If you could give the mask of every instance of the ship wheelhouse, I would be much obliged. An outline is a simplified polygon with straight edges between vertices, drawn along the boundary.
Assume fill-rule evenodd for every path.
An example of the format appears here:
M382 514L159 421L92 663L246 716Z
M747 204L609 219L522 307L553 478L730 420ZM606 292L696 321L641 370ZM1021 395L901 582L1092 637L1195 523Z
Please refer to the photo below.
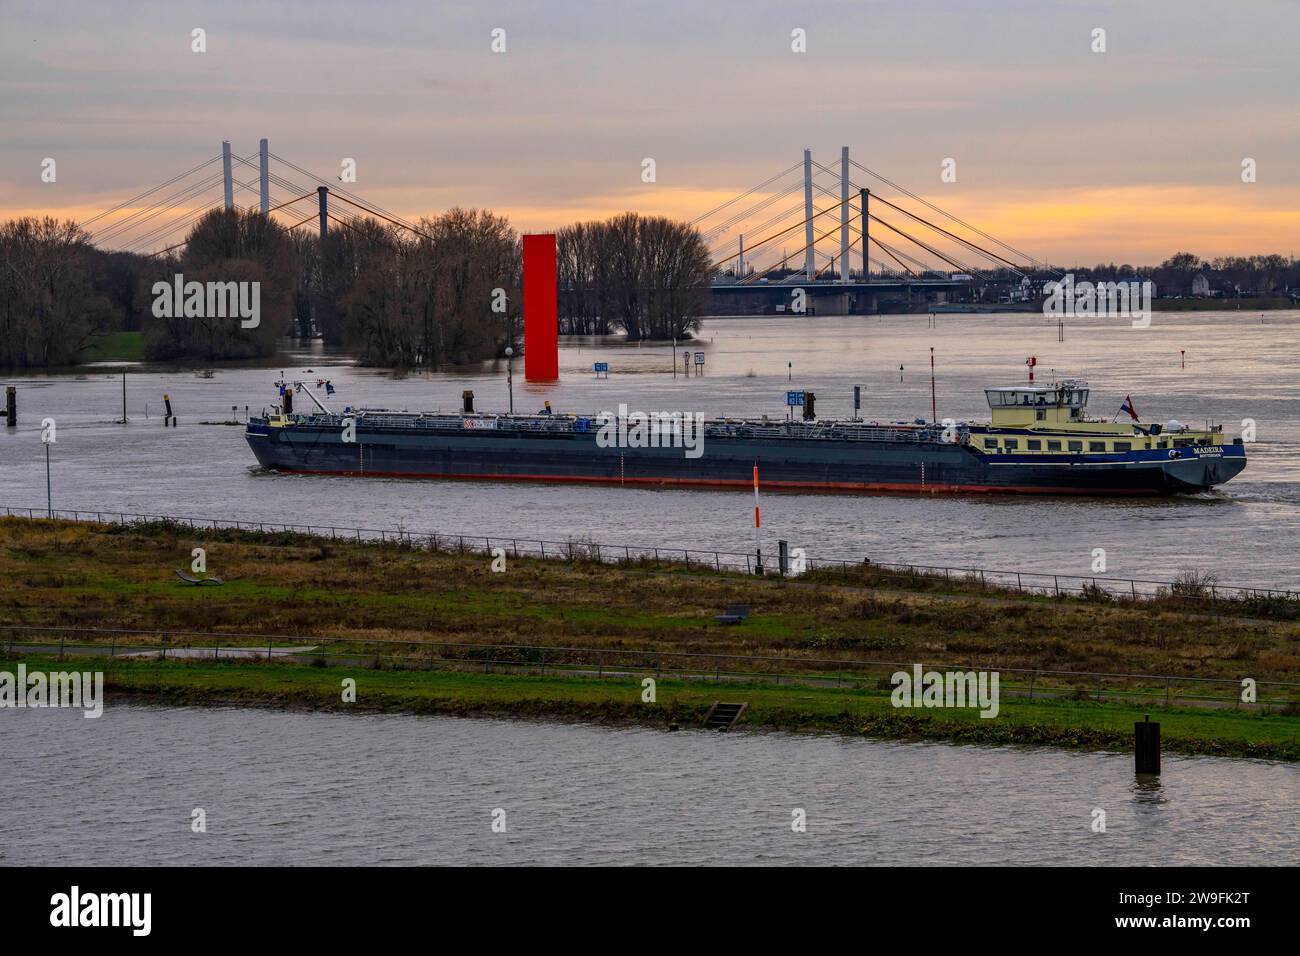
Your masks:
M1049 455L1112 456L1143 452L1156 452L1162 456L1172 454L1169 450L1195 445L1223 445L1222 425L1209 426L1203 431L1190 429L1172 420L1167 426L1129 421L1107 421L1088 416L1087 409L1090 388L1085 381L1065 380L1049 384L1032 383L1023 385L990 388L985 391L991 414L988 425L971 425L970 445L985 456L1038 454Z

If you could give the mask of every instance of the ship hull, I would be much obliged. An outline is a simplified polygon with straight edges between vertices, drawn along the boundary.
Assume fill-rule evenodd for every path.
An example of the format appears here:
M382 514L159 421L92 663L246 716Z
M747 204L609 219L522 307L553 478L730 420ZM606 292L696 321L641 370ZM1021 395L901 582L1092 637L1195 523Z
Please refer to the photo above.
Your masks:
M1181 450L1173 459L1166 450L1109 456L1040 455L1030 459L984 455L968 446L934 441L828 441L799 439L709 438L698 457L689 457L682 448L600 448L592 433L526 434L471 429L417 434L400 430L358 429L354 441L344 441L341 428L303 424L282 427L250 422L246 438L261 466L280 472L407 478L729 488L749 488L757 464L763 488L818 493L990 493L1092 495L1158 495L1201 491L1228 480L1245 468L1240 444Z

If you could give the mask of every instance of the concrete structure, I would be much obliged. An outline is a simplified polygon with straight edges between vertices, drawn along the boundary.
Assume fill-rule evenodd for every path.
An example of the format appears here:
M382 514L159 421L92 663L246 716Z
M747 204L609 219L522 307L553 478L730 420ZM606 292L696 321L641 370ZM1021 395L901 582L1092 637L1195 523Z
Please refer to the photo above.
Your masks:
M267 138L262 138L259 144L260 203L262 215L269 215L270 211L269 178L269 146Z
M849 260L850 240L849 220L850 216L850 204L849 147L843 146L841 152L841 227L840 282L845 283L849 282L851 269Z
M320 186L317 190L318 191L319 211L319 227L320 239L323 243L327 235L327 223L328 215L327 211L328 197L328 187L324 186Z
M234 209L231 147L230 142L226 139L222 144L223 175L224 179L224 209L229 210Z
M814 214L812 196L813 187L812 180L812 155L810 149L804 149L804 156L805 230L805 271L807 280L811 282L816 276L814 243L815 235L813 218Z
M868 282L854 280L847 283L820 280L809 283L799 274L782 281L753 283L719 282L711 286L708 315L756 315L789 313L795 288L805 290L808 315L874 314L881 311L894 312L925 311L925 307L965 298L970 288L970 282L945 278L924 278L874 279Z

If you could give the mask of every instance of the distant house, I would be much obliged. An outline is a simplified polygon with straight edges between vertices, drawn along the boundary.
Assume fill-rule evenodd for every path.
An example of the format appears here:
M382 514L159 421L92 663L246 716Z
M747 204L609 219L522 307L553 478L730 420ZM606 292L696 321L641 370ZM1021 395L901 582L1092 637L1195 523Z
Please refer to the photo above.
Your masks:
M1195 275L1192 280L1191 285L1191 295L1195 297L1207 297L1211 295L1211 289L1209 277L1203 272Z

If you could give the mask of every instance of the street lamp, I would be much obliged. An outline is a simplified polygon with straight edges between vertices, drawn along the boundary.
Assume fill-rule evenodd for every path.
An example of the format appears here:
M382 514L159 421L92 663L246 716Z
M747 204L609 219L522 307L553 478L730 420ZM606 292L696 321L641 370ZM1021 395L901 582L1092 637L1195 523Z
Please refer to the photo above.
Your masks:
M513 387L512 366L513 348L508 346L505 350L505 354L508 362L508 376L507 374L509 397L509 413L513 416Z

